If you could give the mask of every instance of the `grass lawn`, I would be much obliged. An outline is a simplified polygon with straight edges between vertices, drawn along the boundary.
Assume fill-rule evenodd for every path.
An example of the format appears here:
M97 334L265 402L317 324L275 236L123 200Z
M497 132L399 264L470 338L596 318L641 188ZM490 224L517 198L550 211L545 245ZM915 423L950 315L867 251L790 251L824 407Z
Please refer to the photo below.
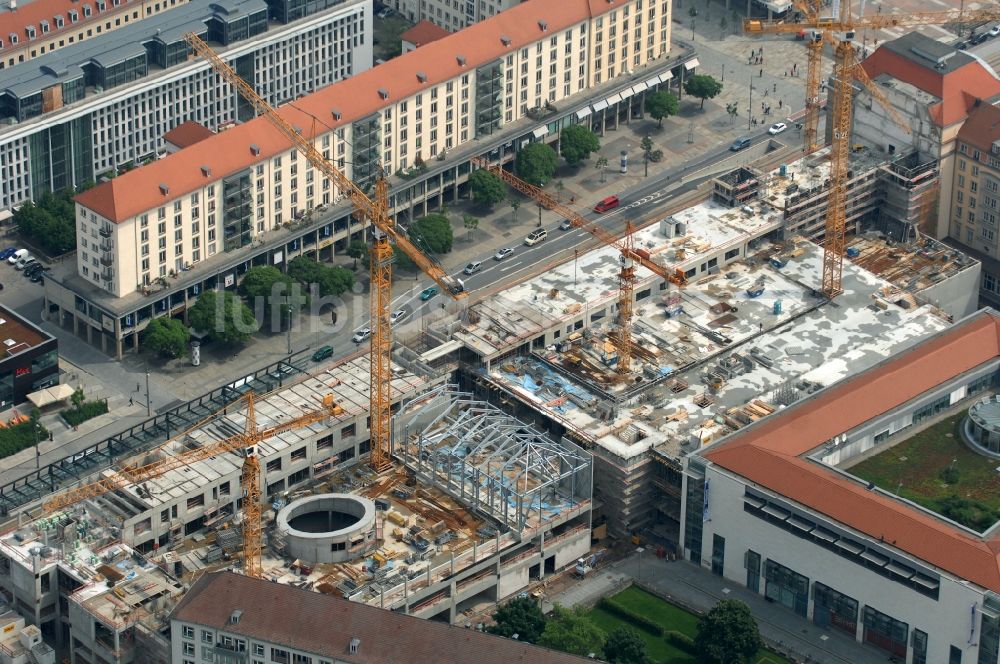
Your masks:
M959 427L965 415L964 411L949 417L885 451L850 468L849 472L864 480L872 482L884 490L895 493L898 489L899 495L931 509L938 510L938 500L955 497L979 502L994 511L1000 511L1000 477L995 469L998 463L970 450L961 440ZM941 479L941 471L953 465L958 474L957 482L949 485Z
M693 638L695 636L698 619L697 615L667 602L632 585L612 598L633 611L643 614L658 623L666 630L681 632ZM641 629L636 628L647 645L647 652L653 664L695 664L696 658L676 648L663 637L657 637ZM598 607L589 612L588 617L603 630L609 633L621 625L633 626L626 621ZM757 664L792 664L789 660L765 650L761 650L754 661Z

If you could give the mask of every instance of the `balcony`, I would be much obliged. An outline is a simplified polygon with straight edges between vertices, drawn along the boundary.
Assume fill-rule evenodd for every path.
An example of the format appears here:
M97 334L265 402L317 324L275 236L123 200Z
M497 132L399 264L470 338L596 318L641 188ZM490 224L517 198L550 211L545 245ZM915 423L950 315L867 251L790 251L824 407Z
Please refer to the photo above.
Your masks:
M103 238L111 238L113 233L111 226L102 226L98 231L99 235Z
M102 265L110 267L114 264L114 258L113 254L109 253L103 253L100 259L100 262Z

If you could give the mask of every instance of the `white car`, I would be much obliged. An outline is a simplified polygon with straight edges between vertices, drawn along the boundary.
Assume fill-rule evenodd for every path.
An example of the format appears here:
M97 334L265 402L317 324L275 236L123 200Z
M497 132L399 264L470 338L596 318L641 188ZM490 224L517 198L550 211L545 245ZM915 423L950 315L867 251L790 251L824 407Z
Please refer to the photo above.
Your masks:
M514 253L514 248L510 247L499 249L493 256L494 260L501 261L508 257Z
M407 313L405 309L401 309L395 311L391 313L390 318L390 323L393 325L403 321L407 317Z
M366 327L359 330L353 335L352 340L354 343L359 344L365 341L371 334L371 328Z
M787 123L780 122L771 125L768 130L768 133L772 135L776 135L781 133L787 130Z
M990 28L989 32L988 33L991 37L995 37L1000 36L1000 24L997 24Z

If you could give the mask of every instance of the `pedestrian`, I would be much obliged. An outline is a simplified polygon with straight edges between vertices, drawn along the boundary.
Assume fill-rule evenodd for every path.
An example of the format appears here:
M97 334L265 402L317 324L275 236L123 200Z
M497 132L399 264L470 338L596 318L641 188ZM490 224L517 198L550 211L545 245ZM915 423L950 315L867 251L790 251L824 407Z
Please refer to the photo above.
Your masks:
M763 69L761 68L759 72L759 77L762 78L763 74Z
M779 99L779 109L783 108L783 100Z
M138 392L140 391L140 383L137 382L136 389L135 391Z
M134 404L134 400L131 396L129 402L129 406L133 406Z
M772 91L775 92L776 92L776 82L775 84L774 82Z
M769 91L766 88L764 91L764 97L767 98L768 94Z
M759 323L759 331L762 332L763 326L763 324L761 323Z
M762 113L765 109L765 103L763 102L761 102L761 105Z

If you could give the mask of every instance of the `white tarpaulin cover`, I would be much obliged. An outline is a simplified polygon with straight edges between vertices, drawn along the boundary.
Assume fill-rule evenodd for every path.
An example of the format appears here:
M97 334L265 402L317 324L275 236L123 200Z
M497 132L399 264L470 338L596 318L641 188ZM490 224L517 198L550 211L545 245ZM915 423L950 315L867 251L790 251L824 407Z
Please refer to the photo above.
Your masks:
M51 387L36 391L27 395L27 399L33 403L38 408L69 398L73 393L73 389L69 386L64 384L60 384Z

